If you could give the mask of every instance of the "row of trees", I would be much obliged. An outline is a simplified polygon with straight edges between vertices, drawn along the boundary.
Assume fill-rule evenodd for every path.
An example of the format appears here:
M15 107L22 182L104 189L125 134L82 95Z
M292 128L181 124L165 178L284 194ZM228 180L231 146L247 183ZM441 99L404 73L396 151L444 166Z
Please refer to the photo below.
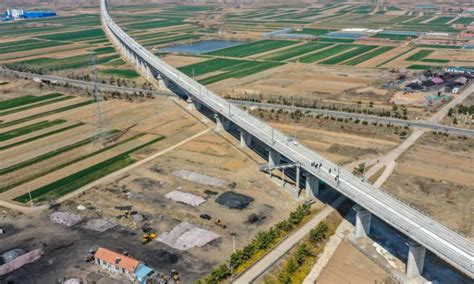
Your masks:
M304 112L304 113L298 110L292 112L281 109L276 110L274 109L268 110L260 108L256 110L258 111L259 118L265 118L265 114L269 113L268 119L271 120L280 121L280 114L289 115L290 117L295 123L299 123L302 117L330 120L334 121L347 123L351 122L355 124L369 125L368 121L358 119L358 118L347 117L345 118L319 114L315 115L312 114L308 111ZM388 128L394 128L394 134L398 135L403 132L404 136L408 134L406 130L411 129L407 126L396 126L389 123L384 125ZM369 124L374 126L378 126L383 127L384 123L373 122ZM341 124L341 129L345 129L344 128Z
M311 253L306 243L301 243L296 250L296 251L292 257L287 261L284 267L278 276L279 283L284 284L291 284L292 282L292 276L305 261L307 257L311 255Z
M229 265L223 264L212 270L210 274L202 280L197 281L197 283L208 283L206 284L217 283L226 279L239 269L239 267L245 265L259 252L268 250L270 248L275 244L276 240L287 234L292 228L301 223L305 216L308 216L311 212L310 205L304 204L299 206L293 211L290 214L289 218L278 223L274 226L267 230L259 232L248 245L232 254L229 260Z
M358 100L357 105L353 105L330 103L314 100L297 99L295 98L288 99L281 96L277 99L272 99L272 98L264 100L262 96L240 97L236 98L226 94L225 98L235 100L247 101L259 103L266 103L307 108L346 112L373 115L383 117L392 117L408 120L408 108L404 105L393 105L391 110L383 108L374 108L374 102L370 101L367 106L363 106L362 102Z

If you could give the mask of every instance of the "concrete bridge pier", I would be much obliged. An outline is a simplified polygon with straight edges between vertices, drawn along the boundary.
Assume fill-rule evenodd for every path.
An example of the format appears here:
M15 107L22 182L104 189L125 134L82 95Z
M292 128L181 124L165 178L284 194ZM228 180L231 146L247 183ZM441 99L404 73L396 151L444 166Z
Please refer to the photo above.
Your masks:
M153 78L153 73L152 73L150 68L147 64L146 67L146 71L147 79L149 79Z
M214 116L214 117L216 120L216 126L215 130L216 132L220 132L224 130L228 130L230 127L230 121L229 121L224 118L219 116L220 115L216 113Z
M297 196L299 196L300 188L300 181L301 173L301 169L299 165L296 166L295 183L295 189Z
M240 145L242 148L246 147L250 147L251 145L251 135L247 133L242 129L240 129Z
M281 161L281 157L280 153L277 152L271 149L269 149L269 167L272 167L279 166Z
M355 205L354 208L356 212L355 238L363 237L367 237L369 235L370 231L371 217L371 213L359 205Z
M158 74L157 78L156 78L158 82L158 85L159 89L163 90L167 90L168 89L167 87L167 83L163 77L161 77L161 74ZM200 109L200 105L199 104L199 108L195 105L198 110Z
M406 276L408 280L417 278L423 273L426 250L422 245L413 240L410 240L406 243L409 247L408 258L406 266Z
M306 197L309 198L319 196L319 181L316 177L309 174L307 174L306 178L305 189Z

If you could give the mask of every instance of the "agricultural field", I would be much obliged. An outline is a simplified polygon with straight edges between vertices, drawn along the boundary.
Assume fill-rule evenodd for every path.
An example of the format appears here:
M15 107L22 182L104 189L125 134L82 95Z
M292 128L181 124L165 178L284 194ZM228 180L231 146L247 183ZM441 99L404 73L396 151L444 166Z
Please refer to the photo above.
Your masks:
M162 145L169 143L168 138L174 141L173 132L181 126L189 129L178 135L186 135L187 131L203 129L202 124L188 121L184 112L181 120L173 121L180 115L165 105L156 106L154 102L130 102L115 100L108 100L103 103L104 115L104 122L107 126L104 138L98 138L94 112L96 107L89 98L49 91L50 87L45 87L40 90L35 86L36 95L22 95L21 91L10 90L10 96L16 96L13 98L0 100L0 151L2 151L2 164L0 170L0 199L23 203L33 202L36 204L59 198L78 189L83 186L134 163L141 159L140 153L156 151ZM148 123L151 116L155 116L160 123ZM16 87L31 85L30 87L38 83L23 83Z
M230 78L240 78L261 72L267 69L269 69L285 64L278 62L266 62L243 60L238 60L222 58L217 58L181 67L179 69L186 74L196 79L202 84L206 85ZM206 74L210 74L209 76L205 76Z
M238 57L240 58L265 52L272 50L281 48L289 46L298 43L294 41L281 41L263 40L261 41L253 42L248 44L232 47L208 53L208 55L224 56L233 57Z

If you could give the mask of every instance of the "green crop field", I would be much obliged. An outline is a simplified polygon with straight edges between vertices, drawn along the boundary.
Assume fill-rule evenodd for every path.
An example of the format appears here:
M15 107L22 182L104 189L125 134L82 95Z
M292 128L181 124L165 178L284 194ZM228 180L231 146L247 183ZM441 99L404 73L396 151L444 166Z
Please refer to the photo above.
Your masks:
M340 44L318 52L314 53L301 57L298 61L302 63L313 63L329 57L340 53L347 50L354 48L356 46L352 45Z
M207 73L216 71L231 67L242 63L247 61L233 59L221 58L216 58L209 60L177 68L182 72L189 76L199 76Z
M80 55L58 59L54 58L37 58L29 60L17 62L13 63L16 65L23 65L28 66L32 68L44 69L48 70L67 69L77 69L86 67L92 65L92 55L88 54ZM117 54L107 56L97 57L96 62L98 64L103 64L108 62L119 58Z
M115 52L115 48L111 47L101 47L103 48L98 48L93 51L96 54L100 54L113 53Z
M418 47L425 48L442 49L462 49L462 47L460 46L444 45L437 45L421 44L423 45L418 45Z
M46 100L63 96L63 94L59 93L51 93L51 94L40 96L33 96L29 95L7 100L0 101L0 110L6 110L12 108L14 108L25 105L35 103Z
M298 43L295 41L285 41L279 40L281 41L269 40L263 40L259 41L253 42L246 44L240 45L219 50L207 53L209 55L223 56L234 57L246 57L252 55L261 53L280 48L286 47Z
M426 23L429 24L435 25L439 25L448 24L446 23L454 19L454 17L439 17L435 19L428 22Z
M41 41L37 39L29 39L25 40L13 41L8 42L0 43L0 49L2 50L5 48L13 47L13 46L17 47L26 45L30 45L35 44L43 41Z
M65 43L61 42L49 41L45 41L47 42L35 42L31 44L26 44L18 46L12 46L4 48L0 48L0 54L3 54L15 52L21 52L40 49L54 47L65 45Z
M105 37L105 35L102 29L100 28L94 28L96 29L91 29L76 31L67 32L51 34L46 35L38 36L38 38L50 40L67 41L83 41L83 40L96 38Z
M321 62L321 64L331 65L334 64L338 64L358 55L362 54L371 50L377 48L377 46L367 45L361 45L363 46L358 46L353 50L344 53L326 60Z
M415 64L407 67L408 69L417 70L440 70L441 68L440 66L424 65Z
M182 22L184 21L178 20L160 20L156 21L153 21L141 22L125 25L124 28L129 30L134 29L144 30L145 29L153 29L166 27L179 25L186 24Z
M222 58L214 58L206 61L181 67L178 69L189 76L198 76L217 71L221 71L223 73L202 79L199 82L206 85L230 78L240 78L260 72L284 64L277 62L265 62L241 60Z
M32 191L31 192L31 198L39 202L47 200L51 198L56 198L64 195L92 182L120 169L136 162L136 160L131 157L130 154L159 141L165 138L163 137L159 137L150 141L104 161L66 177ZM29 202L30 194L26 194L15 198L14 200L23 203Z
M0 169L0 176L19 170L24 168L41 162L57 156L61 154L72 150L86 145L91 143L94 139L94 137L90 137L82 140L78 142L59 148L44 154L25 161L19 163L5 168Z
M395 48L394 46L384 46L377 49L350 60L344 63L346 65L354 66L371 59L376 57L382 54Z
M141 35L133 36L134 39L138 41L140 41L152 39L154 40L162 38L162 37L176 35L176 33L166 32L153 32L153 33Z
M0 151L1 151L14 147L28 143L36 140L50 136L56 134L84 125L84 123L79 123L55 130L39 135L30 138L17 142L3 146L0 146Z
M413 38L417 36L409 35L393 34L383 33L379 33L371 37L376 38L386 38L392 40L399 41L403 41L408 39L409 38Z
M322 37L317 40L323 42L338 43L352 43L356 41L352 39L337 38L323 37Z
M42 171L31 176L25 176L18 180L11 183L0 186L0 193L4 192L20 185L48 174L68 166L79 162L104 152L115 148L145 135L145 133L138 133L138 134L123 140L107 146L96 151L80 156L68 161L63 161L55 165L51 168L44 168Z
M432 18L432 16L420 16L418 17L413 19L405 22L405 23L414 24L418 24Z
M409 61L420 61L434 52L436 50L421 50L416 53L412 55L406 59L404 60Z
M58 120L48 121L44 121L23 127L15 129L2 133L0 133L0 142L6 141L17 137L37 131L57 125L66 122L65 120L57 119Z
M135 70L131 69L109 69L105 70L101 70L100 73L102 74L124 78L130 79L139 77L139 75Z
M194 39L200 38L202 36L195 34L180 34L182 35L178 35L169 37L162 38L157 40L148 41L141 43L142 45L147 46L152 46L166 43L173 42L173 43L178 41Z
M406 51L398 54L391 58L377 65L376 67L380 67L388 63L393 61L398 58L410 52L416 48L414 47Z
M473 20L474 22L474 18L470 17L461 17L459 18L452 23L454 24L458 24L469 25Z
M229 72L205 78L199 81L201 83L205 85L211 84L216 82L230 78L240 78L254 74L279 66L283 65L285 63L275 62L268 62L248 61L244 61L246 62L222 69Z
M76 108L88 105L95 102L93 101L95 100L88 100L90 101L86 101L79 103L67 106L53 110L41 113L40 113L26 117L21 118L11 121L0 123L0 128L4 128L35 119L54 114L70 110Z
M119 58L112 60L104 64L104 65L113 67L117 67L123 65L127 64L126 63L126 62L122 60L124 59Z
M23 107L13 108L15 109L8 110L1 112L0 111L0 116L3 116L31 109L55 103L60 102L74 98L76 98L73 96L63 96L58 98L45 101L38 103L33 104L31 105L27 105Z
M449 63L450 61L451 60L441 59L433 59L427 58L420 61L423 61L421 62L434 63Z
M287 49L268 54L259 58L260 59L274 61L282 61L295 57L311 52L313 52L330 46L333 45L329 43L311 42L299 46L293 47L291 47Z

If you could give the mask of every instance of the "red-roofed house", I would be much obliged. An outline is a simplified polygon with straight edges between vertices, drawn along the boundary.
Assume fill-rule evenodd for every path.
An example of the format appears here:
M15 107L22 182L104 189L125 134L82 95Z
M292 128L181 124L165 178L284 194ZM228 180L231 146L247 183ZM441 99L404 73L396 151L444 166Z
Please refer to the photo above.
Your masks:
M134 281L135 277L134 273L140 263L138 260L132 258L112 251L101 247L99 247L94 256L95 258L95 262L103 268L107 270L113 274L121 274L125 276L131 280L129 281Z

